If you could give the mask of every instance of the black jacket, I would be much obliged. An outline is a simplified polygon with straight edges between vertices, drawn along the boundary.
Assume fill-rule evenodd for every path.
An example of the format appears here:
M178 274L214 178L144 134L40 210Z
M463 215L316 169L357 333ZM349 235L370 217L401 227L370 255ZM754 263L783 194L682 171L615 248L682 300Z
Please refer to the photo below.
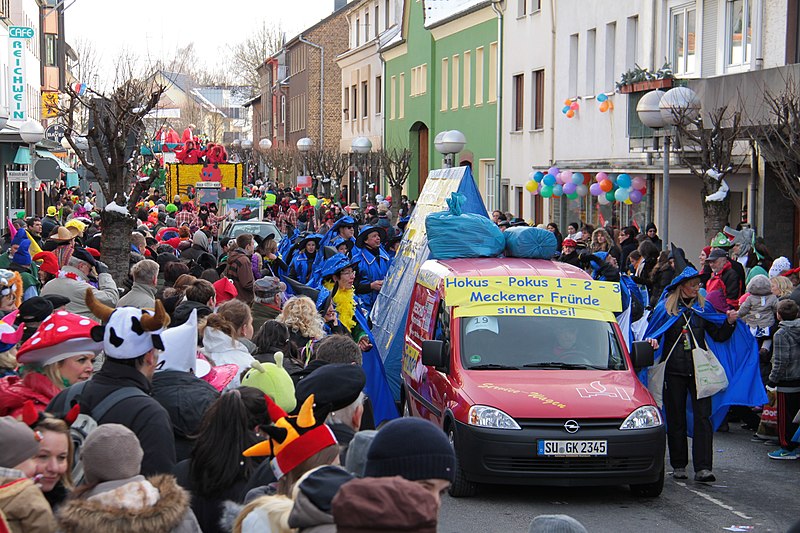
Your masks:
M213 402L219 398L219 393L212 385L188 372L170 370L156 373L152 383L152 395L168 412L172 425L175 440L176 458L178 462L189 458L194 442L193 436L198 433L204 415Z
M178 304L171 316L171 320L170 327L175 327L184 324L188 320L192 310L197 309L197 313L198 321L203 318L213 313L213 310L206 305L201 303L188 300L185 300Z
M574 251L568 254L561 254L558 259L559 262L563 262L580 268L581 267L579 255L577 251Z
M719 342L725 341L731 337L735 329L735 324L730 324L726 321L720 326L707 321L693 312L688 313L684 308L683 317L679 317L672 327L665 332L660 343L663 347L663 356L669 355L666 366L666 373L687 376L694 376L694 371L692 351L684 349L684 343L682 338L682 331L685 327L687 314L690 315L689 322L694 338L700 348L706 349L705 333L708 333L711 338Z
M675 275L674 269L667 265L666 267L657 271L655 269L652 273L652 288L650 294L650 306L655 308L661 296L663 291L671 282Z
M117 423L125 426L135 433L139 440L144 453L141 470L141 475L150 476L156 474L170 474L175 466L175 446L171 422L167 411L154 399L150 397L137 396L125 399L112 407L98 423ZM134 368L106 359L101 370L86 384L80 399L81 411L87 413L113 392L122 387L135 387L150 395L152 385L143 374ZM61 392L48 404L47 411L62 417L69 410L69 406L64 406L66 390Z
M632 237L628 237L622 244L620 250L621 250L620 267L621 271L628 271L628 257L630 253L638 248L638 243L636 239Z

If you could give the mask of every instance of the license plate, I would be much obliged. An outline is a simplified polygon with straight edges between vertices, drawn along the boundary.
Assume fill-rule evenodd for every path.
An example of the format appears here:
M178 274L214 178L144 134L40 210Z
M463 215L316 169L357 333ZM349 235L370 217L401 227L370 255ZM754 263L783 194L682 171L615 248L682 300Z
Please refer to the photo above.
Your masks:
M538 455L543 456L607 456L607 440L539 440L537 444L538 448Z

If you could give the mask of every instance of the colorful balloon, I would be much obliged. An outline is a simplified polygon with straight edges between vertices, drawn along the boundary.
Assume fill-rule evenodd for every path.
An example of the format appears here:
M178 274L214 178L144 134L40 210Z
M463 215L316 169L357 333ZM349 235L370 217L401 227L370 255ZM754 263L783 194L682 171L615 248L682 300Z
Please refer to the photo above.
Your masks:
M633 203L630 199L629 197L622 202L626 205L631 205Z
M567 195L571 194L575 192L577 186L573 183L570 181L562 185L564 194L568 194Z
M553 186L553 196L560 197L563 193L563 186L558 184Z
M641 189L646 186L646 182L645 181L642 177L638 176L637 176L632 179L632 188L637 190Z
M540 171L537 171L533 176L533 180L537 182L537 183L541 182L545 174Z
M631 177L627 174L624 173L617 176L616 183L620 188L630 188L631 184Z
M573 118L575 115L575 111L571 109L566 113L567 118Z
M594 183L590 185L589 191L592 195L593 196L599 196L604 193L601 188L599 183Z
M570 109L575 111L579 110L579 104L577 101L570 103Z
M571 179L572 183L576 184L574 185L579 185L584 183L584 178L583 174L578 172L579 173L576 173L572 174Z
M561 171L558 168L558 167L553 166L548 169L548 174L555 176Z
M566 106L570 106L572 102L573 101L569 98L567 98L566 100L565 98L564 105Z
M538 187L539 186L537 182L533 180L531 180L526 183L525 187L527 191L531 193L535 191Z
M573 172L570 170L564 170L561 172L562 182L563 183L571 182L573 176Z
M622 202L623 202L629 198L629 190L626 188L620 188L615 191L614 195L616 200Z
M542 184L543 182L545 186L549 186L551 187L555 185L557 181L555 175L551 174L548 174L543 177Z
M575 192L571 193L566 195L568 199L573 200L574 200L578 199L579 195Z
M543 198L550 198L553 194L553 190L552 186L548 185L546 185L541 188L540 193Z
M629 195L629 199L630 199L632 203L637 204L642 201L642 194L640 191L636 190L632 190Z
M613 185L611 181L607 179L605 179L599 183L600 187L602 191L607 193L613 189Z
M588 192L588 187L582 183L576 186L576 192L578 196L583 197L587 196Z
M614 201L615 199L615 195L614 191L609 191L605 193L605 198L610 202Z
M604 113L608 111L609 109L609 103L608 101L604 101L600 104L599 109L600 113Z
M601 205L608 205L610 202L606 196L605 194L601 194L601 195L597 197L598 203Z
M562 109L562 113L565 114L566 114L570 111L570 107L568 106L564 106Z
M601 93L597 95L596 98L598 102L603 103L607 101L608 100L608 96L604 93Z
M598 182L599 183L608 178L608 175L604 172L600 171L602 172L598 172L595 177L596 182Z

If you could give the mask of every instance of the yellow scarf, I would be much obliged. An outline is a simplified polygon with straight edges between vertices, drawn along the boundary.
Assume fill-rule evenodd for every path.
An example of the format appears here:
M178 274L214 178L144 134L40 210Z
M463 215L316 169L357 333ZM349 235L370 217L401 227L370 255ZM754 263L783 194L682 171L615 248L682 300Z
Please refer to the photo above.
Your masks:
M335 309L338 313L340 322L350 331L352 332L356 325L355 314L356 310L355 297L355 293L354 288L347 290L337 290L332 299ZM325 281L323 285L333 293L334 287L334 281Z

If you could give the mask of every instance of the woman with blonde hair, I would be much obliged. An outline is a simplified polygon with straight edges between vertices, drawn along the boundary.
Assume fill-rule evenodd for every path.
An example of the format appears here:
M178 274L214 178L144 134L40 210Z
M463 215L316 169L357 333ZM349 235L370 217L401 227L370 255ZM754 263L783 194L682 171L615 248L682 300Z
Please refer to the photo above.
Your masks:
M773 294L780 299L787 298L792 292L794 288L791 282L787 277L783 276L778 276L770 278L770 283Z
M590 247L592 253L600 251L601 252L607 252L616 259L617 264L621 264L622 255L621 250L617 247L609 233L603 228L597 228L592 233Z
M281 313L276 319L288 327L290 332L290 338L303 358L309 351L311 342L322 339L325 335L324 322L317 310L315 303L308 296L294 296L285 303Z
M73 466L73 443L68 423L47 413L39 413L37 421L31 424L31 428L41 434L39 452L25 464L30 469L26 473L29 478L34 479L38 478L37 483L54 512L66 499L73 488L72 470Z

